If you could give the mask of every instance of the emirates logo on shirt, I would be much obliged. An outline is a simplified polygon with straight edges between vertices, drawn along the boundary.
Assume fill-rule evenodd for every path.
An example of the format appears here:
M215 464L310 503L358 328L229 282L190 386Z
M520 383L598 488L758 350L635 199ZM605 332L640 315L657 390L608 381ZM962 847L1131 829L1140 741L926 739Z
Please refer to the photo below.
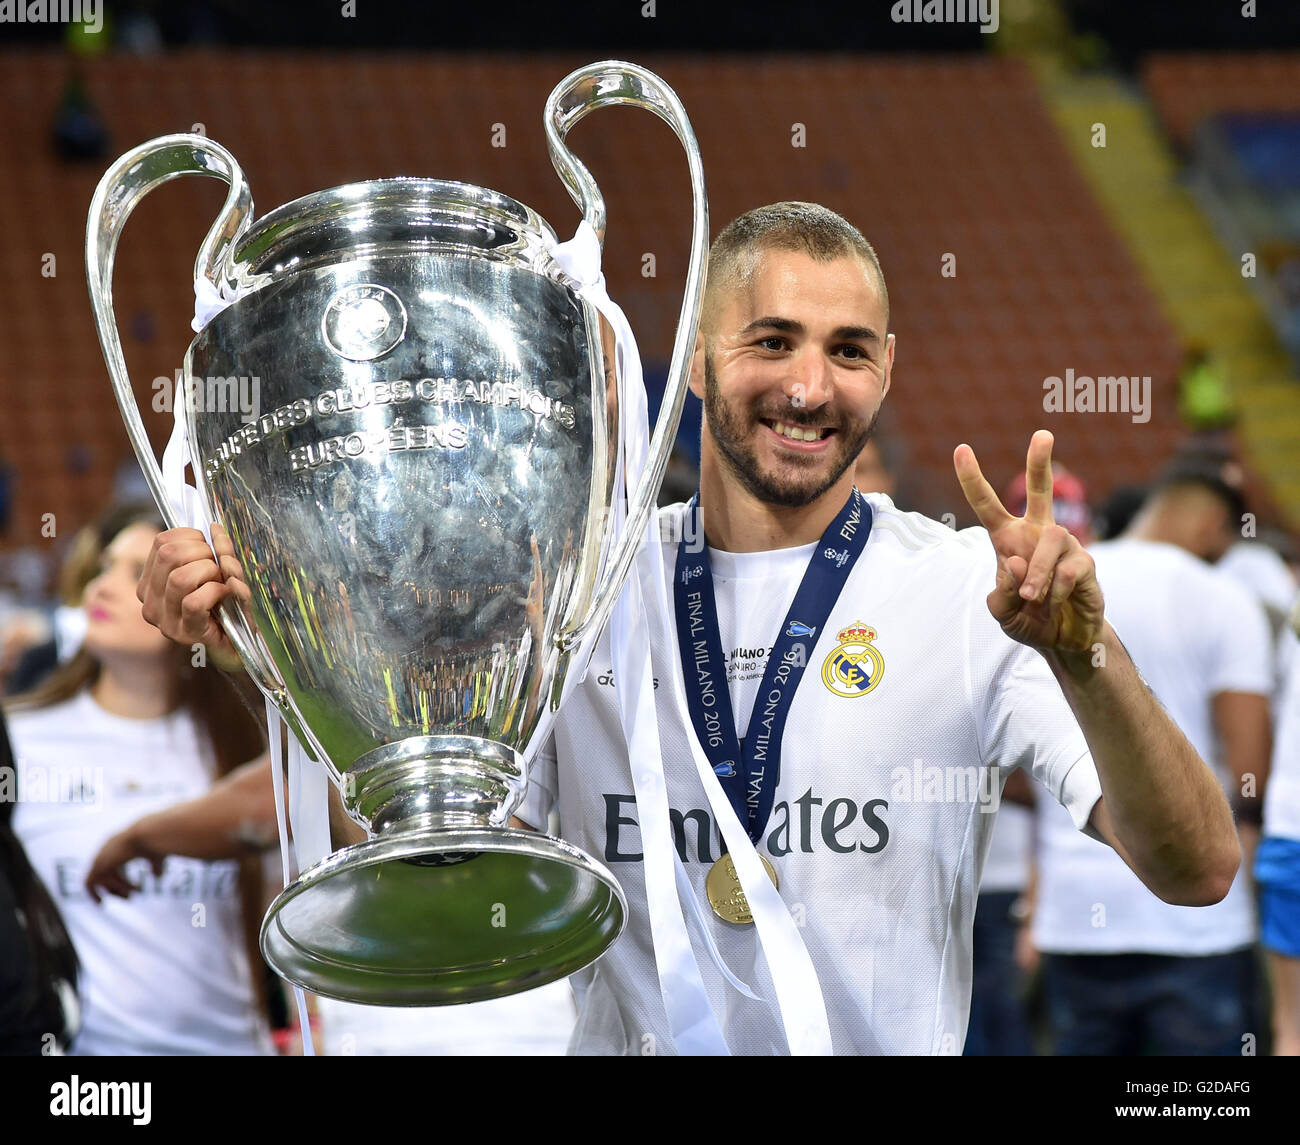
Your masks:
M814 795L811 788L797 799L775 803L760 850L778 859L796 852L807 854L823 851L841 854L876 854L884 850L890 839L890 830L882 814L890 809L886 799L870 799L860 804L848 796L828 799ZM675 847L684 863L714 863L723 853L720 830L708 809L698 808L683 811L670 807L669 812ZM641 862L643 858L634 795L604 794L605 818L604 862L611 863Z

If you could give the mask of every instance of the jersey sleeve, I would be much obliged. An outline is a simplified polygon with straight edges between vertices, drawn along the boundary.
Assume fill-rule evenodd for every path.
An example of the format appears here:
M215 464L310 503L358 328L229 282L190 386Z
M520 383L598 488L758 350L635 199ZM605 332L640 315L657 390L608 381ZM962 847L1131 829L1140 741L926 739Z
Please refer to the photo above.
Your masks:
M1263 606L1244 589L1218 574L1219 591L1215 606L1207 611L1201 598L1199 614L1191 619L1197 623L1208 622L1214 626L1216 651L1210 666L1209 689L1211 693L1236 692L1270 695L1274 688L1274 667L1271 632Z
M551 734L528 768L528 781L523 800L514 815L536 830L546 832L551 809L555 806L558 787L554 734Z
M970 600L969 684L982 764L1007 773L1022 767L1068 811L1077 829L1100 842L1106 842L1089 824L1089 817L1101 793L1100 781L1084 735L1055 677L1040 653L1007 637L989 612L984 598L993 584L993 568L986 577L976 578Z

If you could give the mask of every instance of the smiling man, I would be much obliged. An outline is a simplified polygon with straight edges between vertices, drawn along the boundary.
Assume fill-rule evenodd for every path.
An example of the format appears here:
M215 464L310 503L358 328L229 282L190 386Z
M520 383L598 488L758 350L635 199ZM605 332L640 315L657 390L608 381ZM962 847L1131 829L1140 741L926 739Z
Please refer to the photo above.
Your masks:
M675 603L677 633L651 633L654 676L681 672L689 710L680 712L669 687L654 692L674 841L698 908L693 934L707 993L733 1053L782 1053L788 1049L775 1008L736 989L729 976L772 998L764 962L692 760L688 736L696 736L797 922L821 982L836 1052L960 1053L969 1009L973 912L1000 784L1017 766L1029 770L1069 811L1077 827L1112 845L1151 890L1166 901L1196 906L1223 898L1240 856L1229 808L1213 776L1146 688L1108 623L1089 555L1051 516L1051 436L1040 430L1029 443L1025 517L1006 512L964 444L953 454L959 483L984 527L958 532L853 487L853 465L889 392L894 352L884 279L869 243L839 215L812 203L779 203L741 215L716 238L691 385L704 401L699 498L663 511L662 566ZM581 1015L572 1048L589 1053L671 1052L674 1047L654 961L632 776L615 697L608 633L597 646L588 674L557 720L551 747L535 762L522 820L539 825L556 806L563 836L611 865L629 899L629 929L604 957L577 976ZM224 643L211 611L230 592L199 533L173 529L156 547L140 586L146 614L177 640ZM223 568L237 576L227 539L213 528Z

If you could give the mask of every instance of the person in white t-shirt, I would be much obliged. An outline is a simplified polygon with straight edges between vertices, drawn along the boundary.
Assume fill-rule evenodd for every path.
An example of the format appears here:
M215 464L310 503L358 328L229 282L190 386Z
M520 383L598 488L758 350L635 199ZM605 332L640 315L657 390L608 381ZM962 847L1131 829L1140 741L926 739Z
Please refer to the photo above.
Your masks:
M1297 638L1297 631L1285 630L1282 641L1288 646L1289 673L1278 704L1276 741L1263 809L1263 836L1255 859L1254 875L1259 885L1260 937L1266 952L1273 999L1273 1052L1280 1056L1300 1056L1300 642Z
M1160 902L1109 849L1081 836L1045 799L1039 803L1038 889L1033 928L1034 944L1043 953L1044 990L1056 1051L1065 1055L1182 1054L1240 1055L1244 1036L1255 1033L1253 955L1255 927L1248 868L1244 864L1225 899L1200 910ZM1181 468L1164 476L1124 536L1089 548L1107 601L1107 612L1144 679L1203 758L1210 761L1234 804L1244 807L1262 788L1269 764L1269 696L1272 689L1272 652L1268 623L1258 602L1210 563L1231 543L1242 509L1239 494L1206 471Z
M416 1056L557 1055L565 1052L576 1018L572 992L566 981L560 981L507 997L463 1005L432 1008L406 1008L359 1005L319 996L314 1000L319 1020L318 1051L333 1056ZM92 861L85 878L88 888L128 896L134 892L124 868L141 858L156 863L177 855L213 860L239 856L250 839L271 844L278 833L270 760L257 760L230 774L199 798L146 815L107 840Z
M782 203L749 212L725 228L714 243L691 385L705 402L699 505L660 510L664 583L716 598L716 624L697 615L695 598L676 609L677 625L702 625L707 662L720 663L734 724L714 723L719 743L746 738L741 757L713 762L742 823L774 870L820 980L835 1052L960 1053L969 1003L971 919L993 816L985 813L1007 772L1023 765L1068 807L1077 826L1113 844L1162 898L1186 904L1214 903L1227 892L1240 858L1229 809L1210 771L1145 689L1105 618L1091 558L1051 517L1050 434L1034 434L1027 459L1029 503L1024 519L1006 513L966 445L953 455L962 490L985 528L956 531L853 488L852 463L869 436L890 383L894 352L884 279L869 243L843 218L816 204ZM521 820L541 826L554 802L563 836L611 866L628 897L628 929L603 957L581 973L574 1052L671 1053L676 1045L653 953L630 763L618 713L608 631L554 726L553 751L536 760ZM673 837L695 905L695 939L761 996L772 997L754 931L734 909L713 819L688 747L696 721L677 705L677 687L654 692ZM147 617L180 639L225 642L210 610L239 587L222 581L217 565L240 577L228 538L214 529L215 554L195 530L173 530L155 550L139 586ZM770 1007L732 987L710 955L698 960L713 1013L732 1053L785 1052L789 1045ZM758 664L789 637L802 641L804 673L794 691L761 689ZM684 669L671 631L652 631L653 675L682 674L690 706L706 693L699 660ZM782 654L776 673L788 682L796 662ZM706 883L712 870L725 886L710 896ZM773 730L785 715L789 722L778 749ZM1101 648L1108 667L1092 667Z
M220 772L257 756L265 741L237 695L214 671L192 666L190 647L176 647L145 621L133 590L161 523L148 509L113 536L83 597L89 623L81 650L34 691L12 700L8 713L21 797L13 825L36 870L58 905L80 960L83 1024L69 1052L79 1055L264 1054L272 1049L250 967L239 863L157 858L130 863L107 897L83 884L100 843L139 817L204 793ZM130 888L137 891L129 902L119 900Z

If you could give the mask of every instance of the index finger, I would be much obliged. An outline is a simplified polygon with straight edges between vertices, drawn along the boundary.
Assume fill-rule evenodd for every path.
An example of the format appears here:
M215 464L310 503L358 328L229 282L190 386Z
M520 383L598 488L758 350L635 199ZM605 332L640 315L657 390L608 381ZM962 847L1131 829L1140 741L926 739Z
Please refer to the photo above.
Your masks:
M235 586L237 597L246 602L251 596L233 544L221 523L214 522L211 526L211 536L214 555L216 556L219 572L226 583Z
M1025 519L1035 524L1044 526L1054 524L1053 505L1053 494L1054 486L1051 461L1051 454L1054 441L1052 433L1045 430L1038 430L1032 435L1027 454L1026 469L1026 504Z
M964 442L955 449L953 458L955 469L965 497L984 527L991 533L1015 519L1006 509L991 486L983 476L972 448Z
M180 563L185 563L180 559L183 555L185 561L211 556L211 552L203 535L199 530L186 527L175 528L156 533L136 588L137 599L144 603L149 589L160 595L170 571ZM162 550L166 547L169 553L168 562L163 561Z

